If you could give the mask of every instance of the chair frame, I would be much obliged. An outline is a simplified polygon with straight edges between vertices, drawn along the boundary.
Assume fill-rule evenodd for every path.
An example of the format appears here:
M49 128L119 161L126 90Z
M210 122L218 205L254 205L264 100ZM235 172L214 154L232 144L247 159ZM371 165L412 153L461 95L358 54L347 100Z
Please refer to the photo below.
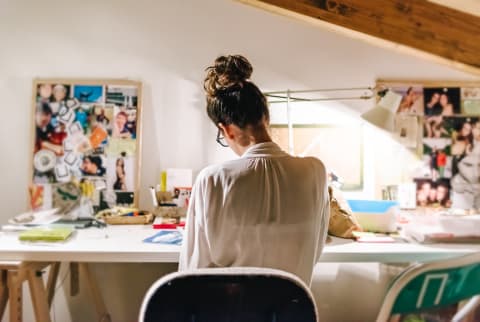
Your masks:
M476 253L470 255L439 261L424 263L420 263L414 264L409 267L403 272L397 276L388 290L376 320L378 322L385 322L389 319L394 305L400 293L413 279L422 274L432 271L459 268L478 263L480 266L480 253ZM470 304L470 310L477 306L471 305ZM469 313L463 310L462 315ZM476 296L471 300L476 300L478 296ZM480 282L479 285L479 289L478 294L480 294ZM469 302L470 303L478 302L479 301ZM454 320L458 318L457 314Z
M148 303L159 287L173 280L184 277L201 276L238 276L242 275L247 276L270 276L280 278L291 281L301 288L304 289L313 306L316 321L318 321L318 311L315 300L309 288L300 278L293 274L280 270L276 269L253 267L227 267L225 268L204 268L170 273L162 277L152 284L144 297L140 310L139 321L144 321Z

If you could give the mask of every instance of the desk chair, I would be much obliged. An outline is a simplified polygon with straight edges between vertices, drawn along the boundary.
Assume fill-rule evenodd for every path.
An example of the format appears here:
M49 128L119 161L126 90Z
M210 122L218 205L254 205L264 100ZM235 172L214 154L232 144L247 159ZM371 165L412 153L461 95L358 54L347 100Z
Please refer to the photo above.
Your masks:
M173 322L226 322L246 321L257 322L317 322L317 313L314 299L309 289L298 277L280 270L261 268L235 268L212 268L172 273L161 278L153 284L145 295L141 308L139 322L160 322L164 321Z
M439 309L451 307L454 315L451 321L462 321L467 315L473 311L480 302L478 294L480 294L480 253L439 261L412 265L399 275L392 283L387 293L377 318L376 322L399 321L401 315L428 311L432 312ZM470 298L472 299L457 312L455 304Z

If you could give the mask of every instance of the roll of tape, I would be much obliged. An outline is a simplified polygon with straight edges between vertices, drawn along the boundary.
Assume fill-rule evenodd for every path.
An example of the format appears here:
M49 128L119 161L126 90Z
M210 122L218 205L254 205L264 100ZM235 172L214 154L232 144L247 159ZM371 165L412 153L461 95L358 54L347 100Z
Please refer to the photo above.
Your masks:
M34 168L40 172L46 172L53 169L55 167L56 161L56 157L54 152L49 150L43 149L34 154Z

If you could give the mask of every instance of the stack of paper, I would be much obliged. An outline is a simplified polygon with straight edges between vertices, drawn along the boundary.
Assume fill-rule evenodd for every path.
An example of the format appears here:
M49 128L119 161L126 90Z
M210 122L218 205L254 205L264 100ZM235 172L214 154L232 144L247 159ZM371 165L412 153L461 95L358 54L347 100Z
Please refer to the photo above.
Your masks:
M432 216L429 220L424 222L414 221L406 225L403 229L403 234L419 242L425 243L432 242L455 242L459 243L472 242L480 242L480 217L471 215L471 216L443 216Z

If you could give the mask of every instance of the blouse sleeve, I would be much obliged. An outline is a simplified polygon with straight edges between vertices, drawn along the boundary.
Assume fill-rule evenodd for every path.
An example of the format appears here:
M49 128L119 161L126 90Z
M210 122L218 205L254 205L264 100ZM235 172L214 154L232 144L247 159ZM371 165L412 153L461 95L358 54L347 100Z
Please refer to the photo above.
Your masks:
M192 189L192 192L187 213L186 224L183 239L182 248L180 253L179 266L179 270L185 270L203 267L208 267L211 261L208 240L205 231L205 221L206 215L205 210L208 209L208 205L204 203L209 199L204 195L207 190L205 186L207 180L203 180L203 177L200 173Z

